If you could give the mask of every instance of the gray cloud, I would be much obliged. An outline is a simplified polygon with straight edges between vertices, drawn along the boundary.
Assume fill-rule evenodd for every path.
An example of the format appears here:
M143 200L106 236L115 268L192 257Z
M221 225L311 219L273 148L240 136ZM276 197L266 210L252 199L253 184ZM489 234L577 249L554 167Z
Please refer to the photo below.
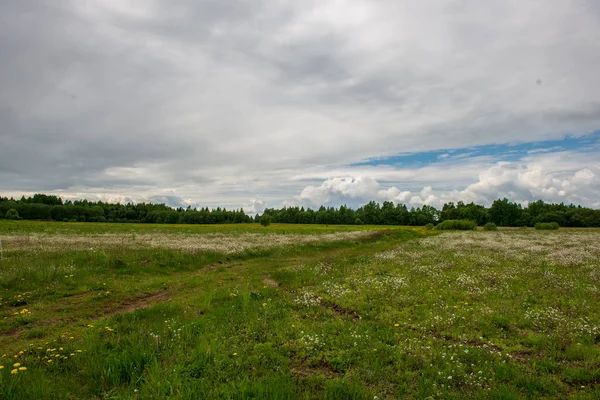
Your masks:
M560 137L565 133L584 134L600 127L599 77L600 51L600 9L594 0L549 3L545 1L362 1L304 2L282 1L129 1L107 0L96 2L38 1L0 3L0 189L10 192L55 191L93 196L102 193L147 199L171 193L195 203L247 205L256 197L273 206L301 191L305 185L293 178L303 174L343 173L348 163L386 154Z

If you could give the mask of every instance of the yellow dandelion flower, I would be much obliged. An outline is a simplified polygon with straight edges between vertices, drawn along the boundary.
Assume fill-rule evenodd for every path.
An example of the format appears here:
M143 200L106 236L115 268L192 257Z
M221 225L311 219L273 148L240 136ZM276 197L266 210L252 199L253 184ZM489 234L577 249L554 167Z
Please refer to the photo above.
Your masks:
M581 388L582 389L584 389L586 387L582 385Z
M51 363L54 361L50 359L46 362Z
M19 367L19 369L18 367L19 371L24 371L28 369L25 367Z
M2 365L0 365L0 369L4 369L4 366Z
M75 353L70 353L70 356L75 356Z
M234 353L232 354L234 357L238 355L237 353Z
M11 374L17 374L18 372L18 370L17 369L13 369L12 371L11 369Z
M395 322L394 327L398 327L401 325L397 323L396 324Z
M63 347L61 347L60 346L59 351L63 351Z
M22 364L18 363L13 364L13 368L14 366L15 368L20 366Z

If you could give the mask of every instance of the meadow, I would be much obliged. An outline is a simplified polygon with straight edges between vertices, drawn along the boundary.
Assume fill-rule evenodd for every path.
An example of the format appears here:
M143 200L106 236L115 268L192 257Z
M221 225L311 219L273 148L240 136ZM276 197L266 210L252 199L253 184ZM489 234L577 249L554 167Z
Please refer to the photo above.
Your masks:
M467 231L440 231L406 227L297 225L163 225L0 221L0 399L199 399L210 398L255 399L451 399L600 398L600 229Z

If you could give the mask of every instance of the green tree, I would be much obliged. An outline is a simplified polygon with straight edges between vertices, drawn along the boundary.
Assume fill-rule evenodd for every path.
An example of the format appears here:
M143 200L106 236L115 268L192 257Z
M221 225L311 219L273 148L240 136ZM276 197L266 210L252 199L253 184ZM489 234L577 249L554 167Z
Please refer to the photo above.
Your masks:
M440 213L440 220L442 221L459 219L460 215L459 209L457 208L453 202L449 202L449 203L444 204Z
M489 214L491 221L500 226L518 226L518 223L522 216L523 211L521 206L522 205L510 202L507 198L500 200L495 200L489 210Z
M381 224L381 211L380 204L374 201L371 201L363 207L364 213L364 217L363 221L367 224Z
M269 226L270 225L272 220L270 216L268 215L263 215L260 219L260 224L265 227Z

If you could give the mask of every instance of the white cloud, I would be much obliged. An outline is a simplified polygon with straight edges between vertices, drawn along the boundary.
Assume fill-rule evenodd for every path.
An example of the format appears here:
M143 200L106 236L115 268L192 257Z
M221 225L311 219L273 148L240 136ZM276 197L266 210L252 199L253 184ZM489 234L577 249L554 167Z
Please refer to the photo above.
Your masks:
M263 200L259 199L254 199L249 207L244 208L244 211L248 214L262 214L265 209L267 205Z
M353 203L364 201L370 198L372 199L373 193L377 193L380 184L370 177L359 177L355 178L349 177L327 179L318 187L312 186L308 186L304 188L298 197L298 200L313 206L317 206L323 204L338 204L344 200L348 200Z
M319 186L308 186L294 199L301 204L334 204L349 203L355 205L371 200L388 201L406 204L410 207L419 207L425 204L440 207L447 202L463 201L489 205L496 199L506 197L514 201L525 204L538 199L558 203L571 203L600 208L600 166L598 162L577 170L567 169L548 168L544 167L548 162L547 157L556 160L555 155L545 155L515 163L499 162L482 171L476 181L461 189L435 189L428 185L420 189L402 190L395 186L384 188L374 177L338 178L327 179ZM452 166L446 165L449 175L454 171ZM567 158L575 154L563 154L563 158ZM454 168L463 169L465 165L458 165ZM561 166L565 167L568 162L564 160Z

